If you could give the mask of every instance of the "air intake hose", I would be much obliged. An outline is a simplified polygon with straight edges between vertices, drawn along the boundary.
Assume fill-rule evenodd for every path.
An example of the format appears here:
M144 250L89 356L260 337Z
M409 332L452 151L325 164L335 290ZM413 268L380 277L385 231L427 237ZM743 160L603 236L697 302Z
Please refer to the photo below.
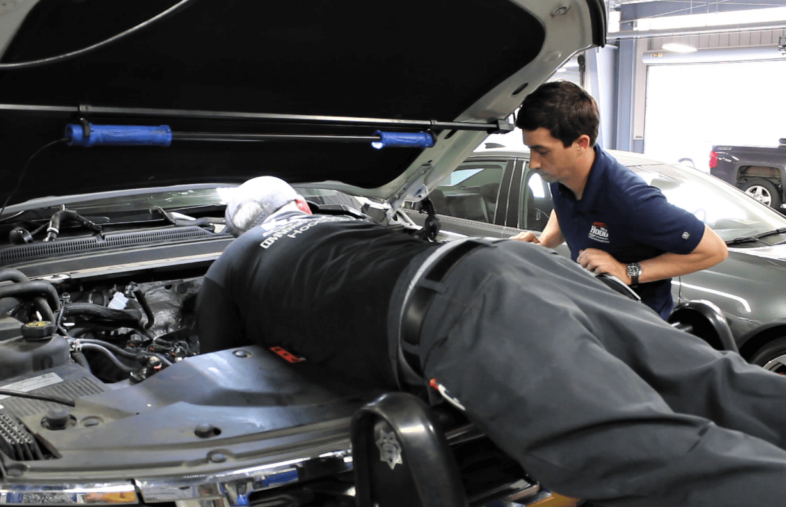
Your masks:
M142 312L135 309L128 309L124 310L108 308L103 306L90 303L70 303L64 306L64 316L82 315L100 319L107 321L120 322L128 322L129 324L138 325L142 319Z
M0 282L8 281L12 281L16 283L22 283L31 281L25 274L18 270L10 268L6 268L4 269L0 269ZM51 308L44 298L40 296L33 297L33 303L36 309L40 313L43 320L54 322L54 315ZM56 303L55 308L59 310L59 303L56 291L54 291ZM7 296L0 296L1 298Z
M95 344L88 343L84 343L82 346L82 350L91 350L96 351L104 355L108 359L119 369L127 373L135 372L138 368L128 366L117 359L108 349L103 346Z
M53 285L47 282L41 281L28 281L5 286L0 286L0 298L9 297L14 297L28 295L43 295L46 299L50 307L57 311L61 308L57 292Z
M82 346L87 345L97 345L102 347L115 354L131 359L138 359L141 357L156 357L169 367L173 364L163 355L153 352L143 351L136 352L127 350L108 342L101 340L85 338L80 338L78 339L82 344Z

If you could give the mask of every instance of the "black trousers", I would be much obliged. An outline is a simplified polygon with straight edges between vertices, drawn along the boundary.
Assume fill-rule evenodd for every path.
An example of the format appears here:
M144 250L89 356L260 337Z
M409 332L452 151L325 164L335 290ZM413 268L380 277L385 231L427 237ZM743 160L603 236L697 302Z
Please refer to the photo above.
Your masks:
M786 505L786 378L746 363L738 354L715 351L700 339L669 327L652 309L614 293L574 263L536 245L510 241L473 251L456 265L443 281L447 291L435 297L425 318L421 340L421 363L428 378L436 378L464 405L471 420L548 488L565 495L586 499L603 506L713 506Z

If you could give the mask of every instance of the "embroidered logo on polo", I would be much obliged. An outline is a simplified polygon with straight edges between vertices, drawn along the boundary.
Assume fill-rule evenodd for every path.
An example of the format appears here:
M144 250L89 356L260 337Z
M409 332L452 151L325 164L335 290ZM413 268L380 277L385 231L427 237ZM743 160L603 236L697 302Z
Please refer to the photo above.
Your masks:
M608 227L605 223L599 222L594 222L590 230L589 234L589 238L596 241L604 243L609 243L609 234Z

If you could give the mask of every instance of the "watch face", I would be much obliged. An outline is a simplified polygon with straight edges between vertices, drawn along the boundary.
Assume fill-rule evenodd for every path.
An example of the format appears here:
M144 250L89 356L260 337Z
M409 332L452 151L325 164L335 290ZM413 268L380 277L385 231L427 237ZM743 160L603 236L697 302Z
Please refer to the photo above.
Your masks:
M627 272L629 276L639 276L641 273L641 269L640 265L636 264L630 264L628 265L627 266Z

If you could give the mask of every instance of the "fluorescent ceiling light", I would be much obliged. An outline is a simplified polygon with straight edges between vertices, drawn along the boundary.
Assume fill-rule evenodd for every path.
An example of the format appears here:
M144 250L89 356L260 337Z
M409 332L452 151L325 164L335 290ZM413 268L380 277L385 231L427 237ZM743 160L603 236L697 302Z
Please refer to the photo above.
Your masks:
M691 46L675 43L666 43L662 45L662 49L669 51L677 52L682 53L688 53L697 51L697 48Z
M701 6L694 9L683 8L677 9L688 15L645 18L635 20L635 30L647 31L652 30L684 28L706 26L740 25L747 23L786 21L786 7L780 7L721 12L701 12ZM707 3L702 6L707 8Z

